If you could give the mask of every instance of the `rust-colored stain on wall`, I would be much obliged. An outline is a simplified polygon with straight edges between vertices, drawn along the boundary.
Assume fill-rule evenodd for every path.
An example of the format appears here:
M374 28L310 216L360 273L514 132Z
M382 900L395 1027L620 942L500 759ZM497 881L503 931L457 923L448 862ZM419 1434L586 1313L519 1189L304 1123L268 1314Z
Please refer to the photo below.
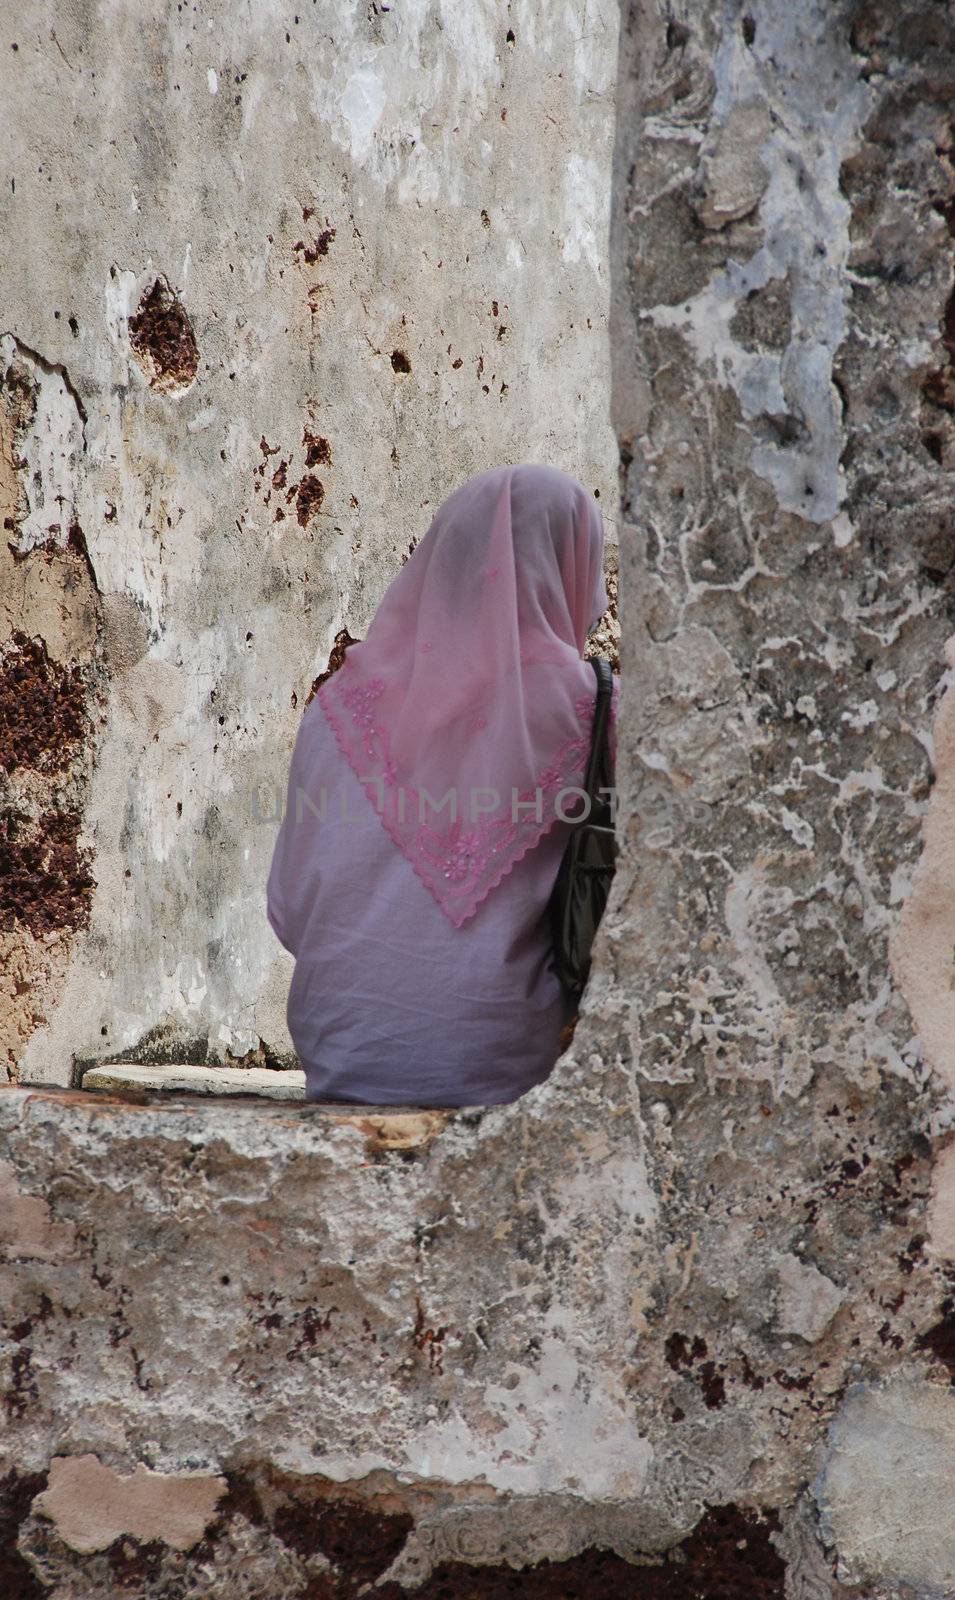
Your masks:
M158 277L142 297L137 311L130 317L128 322L130 345L149 386L162 393L184 392L192 383L198 371L199 355L197 343L189 317L179 298L164 279Z
M307 527L312 518L320 509L325 497L325 490L321 480L311 474L306 474L302 478L295 492L296 514L299 525L303 528Z
M62 772L74 759L77 745L89 735L90 721L87 702L90 689L82 668L51 661L44 640L15 631L0 660L0 769L10 775L25 766L42 773Z
M323 683L336 671L340 668L344 661L347 649L352 645L360 641L353 639L346 628L342 628L336 635L329 658L327 667L313 682L305 701L306 708Z
M58 929L76 932L89 925L90 900L94 886L92 849L78 844L83 819L78 812L48 812L35 819L15 811L0 817L0 931L11 933L18 921L36 936Z

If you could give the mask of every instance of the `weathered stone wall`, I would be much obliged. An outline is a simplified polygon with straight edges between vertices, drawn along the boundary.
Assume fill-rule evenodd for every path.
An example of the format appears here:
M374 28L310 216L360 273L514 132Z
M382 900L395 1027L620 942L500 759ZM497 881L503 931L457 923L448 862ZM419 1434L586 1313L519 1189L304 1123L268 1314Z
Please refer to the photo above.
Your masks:
M601 498L614 554L617 453L609 415L607 243L617 12L521 3L213 4L25 0L8 16L2 41L4 281L0 350L0 751L5 793L0 1072L65 1084L83 1063L120 1058L282 1064L294 1060L284 1018L291 964L266 921L264 888L297 720L338 635L360 637L383 591L444 497L474 472L505 461L544 460L574 473Z
M607 951L615 982L593 1023L606 1060L609 1016L619 1014L618 1051L640 1088L648 1181L659 1202L656 1269L639 1291L653 1331L633 1363L643 1429L666 1443L683 1481L701 1471L705 1497L815 1510L829 1571L868 1594L955 1593L955 1546L947 1513L955 1426L951 1127L955 1085L952 1019L951 711L942 699L935 771L932 720L947 679L946 641L953 632L953 297L955 32L943 8L931 5L654 6L629 7L622 46L613 249L614 414L624 467L623 666L629 689L628 879L619 882ZM735 1450L714 1448L726 1427L738 1428ZM822 1575L792 1593L831 1592Z
M384 1596L785 1596L787 1600L943 1600L955 1591L951 1490L955 1465L955 1199L951 969L955 760L946 650L953 628L951 324L955 38L939 5L728 6L642 0L623 7L610 244L612 408L623 468L621 785L625 848L575 1042L547 1081L510 1107L394 1119L297 1107L100 1098L63 1089L12 1087L0 1096L5 1145L7 1453L7 1574L29 1596L195 1595Z

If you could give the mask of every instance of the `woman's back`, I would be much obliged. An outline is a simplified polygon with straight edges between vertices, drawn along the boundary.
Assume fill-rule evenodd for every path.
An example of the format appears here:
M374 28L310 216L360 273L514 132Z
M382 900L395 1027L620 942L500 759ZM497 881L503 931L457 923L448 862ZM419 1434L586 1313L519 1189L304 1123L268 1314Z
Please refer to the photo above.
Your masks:
M384 829L369 797L341 753L316 701L304 713L311 720L307 770L303 770L305 741L298 742L289 781L287 803L268 882L268 917L280 941L298 957L286 1006L289 1030L306 1075L308 1100L339 1099L380 1104L483 1105L512 1101L548 1075L559 1053L559 1036L573 1011L549 967L550 945L546 906L570 829L561 819L514 867L468 921L454 931L433 896Z

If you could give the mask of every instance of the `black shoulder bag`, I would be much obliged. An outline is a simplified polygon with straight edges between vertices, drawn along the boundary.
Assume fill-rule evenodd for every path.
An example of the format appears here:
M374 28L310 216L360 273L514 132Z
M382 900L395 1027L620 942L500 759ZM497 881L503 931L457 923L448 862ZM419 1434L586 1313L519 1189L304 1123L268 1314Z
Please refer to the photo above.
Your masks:
M575 823L560 865L548 905L554 953L548 967L557 975L567 995L578 1002L588 978L593 940L605 908L615 868L617 851L612 795L598 793L612 788L614 777L610 756L608 730L613 680L609 661L599 657L590 659L597 678L597 693L592 728L590 753L584 783L589 800L589 811Z

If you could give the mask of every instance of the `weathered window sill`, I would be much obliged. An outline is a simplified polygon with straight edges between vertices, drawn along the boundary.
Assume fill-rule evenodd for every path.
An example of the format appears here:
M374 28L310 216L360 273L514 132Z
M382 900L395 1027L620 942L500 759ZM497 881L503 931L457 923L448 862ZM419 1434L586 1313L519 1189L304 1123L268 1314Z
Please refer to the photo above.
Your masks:
M250 1123L287 1126L321 1123L331 1128L349 1124L363 1134L369 1154L423 1151L454 1121L472 1126L481 1119L484 1108L443 1108L408 1106L351 1106L336 1102L307 1102L304 1098L304 1074L292 1070L195 1068L182 1065L156 1066L118 1065L88 1070L79 1089L41 1083L0 1086L0 1099L43 1102L48 1111L106 1108L118 1113L125 1107L134 1115L202 1116L204 1124L210 1115L219 1128L249 1129ZM263 1093L252 1080L265 1077L299 1080L299 1084L269 1085ZM216 1081L195 1089L192 1074ZM225 1077L244 1079L243 1086L218 1082Z

